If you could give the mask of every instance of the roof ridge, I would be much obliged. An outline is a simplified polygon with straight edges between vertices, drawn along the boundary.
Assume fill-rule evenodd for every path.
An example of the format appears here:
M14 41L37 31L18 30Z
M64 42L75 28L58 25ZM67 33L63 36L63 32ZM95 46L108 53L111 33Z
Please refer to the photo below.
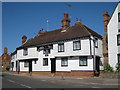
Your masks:
M91 33L86 29L82 23L79 23L79 25L81 25L91 36Z

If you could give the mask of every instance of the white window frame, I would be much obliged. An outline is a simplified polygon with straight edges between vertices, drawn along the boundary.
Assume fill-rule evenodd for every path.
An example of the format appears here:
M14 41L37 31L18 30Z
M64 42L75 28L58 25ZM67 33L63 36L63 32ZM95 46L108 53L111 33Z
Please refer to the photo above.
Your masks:
M43 58L43 66L48 66L48 58Z
M95 38L95 47L98 48L98 38Z
M23 50L23 54L24 56L28 55L28 49L26 48L24 49Z
M68 66L68 58L66 57L62 58L61 59L61 65L62 67L67 66Z
M76 50L81 50L81 41L80 40L78 41L73 41L73 48L74 52Z
M117 44L119 47L120 43L120 34L118 34L117 37Z
M79 66L87 66L87 56L82 56L80 57L79 58Z
M64 43L60 43L59 45L58 43L58 52L64 52Z
M29 67L29 62L28 61L24 61L24 67Z

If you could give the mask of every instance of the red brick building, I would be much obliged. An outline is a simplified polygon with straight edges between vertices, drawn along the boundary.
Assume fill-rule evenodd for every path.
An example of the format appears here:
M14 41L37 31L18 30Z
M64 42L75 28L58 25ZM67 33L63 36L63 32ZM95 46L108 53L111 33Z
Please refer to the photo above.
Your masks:
M8 50L5 46L4 51L4 52L0 57L0 63L2 66L2 71L6 71L6 67L9 66L10 66L11 57L8 53Z

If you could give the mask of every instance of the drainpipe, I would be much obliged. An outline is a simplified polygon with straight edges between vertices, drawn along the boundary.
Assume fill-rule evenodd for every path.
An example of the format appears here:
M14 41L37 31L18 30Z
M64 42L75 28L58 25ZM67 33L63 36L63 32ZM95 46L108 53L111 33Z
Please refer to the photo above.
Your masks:
M90 39L93 40L93 67L94 75L95 77L96 65L96 61L95 48L95 43L96 41L94 36L93 39L92 38Z
M93 64L94 74L95 76L96 66L96 62L95 49L95 42L96 42L94 37L93 42L93 56L94 60L93 58Z

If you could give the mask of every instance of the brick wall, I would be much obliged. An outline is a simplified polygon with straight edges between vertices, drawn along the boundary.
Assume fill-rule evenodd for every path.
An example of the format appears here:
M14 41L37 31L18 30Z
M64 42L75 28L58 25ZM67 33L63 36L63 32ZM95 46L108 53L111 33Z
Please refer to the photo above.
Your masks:
M49 76L62 76L62 75L66 77L92 77L93 75L93 71L73 71L69 72L56 72L55 74L50 72L32 72L32 75L41 75L44 76L42 75ZM26 74L26 75L30 73L28 72L21 72L18 74ZM15 73L15 72L14 71L14 73Z

